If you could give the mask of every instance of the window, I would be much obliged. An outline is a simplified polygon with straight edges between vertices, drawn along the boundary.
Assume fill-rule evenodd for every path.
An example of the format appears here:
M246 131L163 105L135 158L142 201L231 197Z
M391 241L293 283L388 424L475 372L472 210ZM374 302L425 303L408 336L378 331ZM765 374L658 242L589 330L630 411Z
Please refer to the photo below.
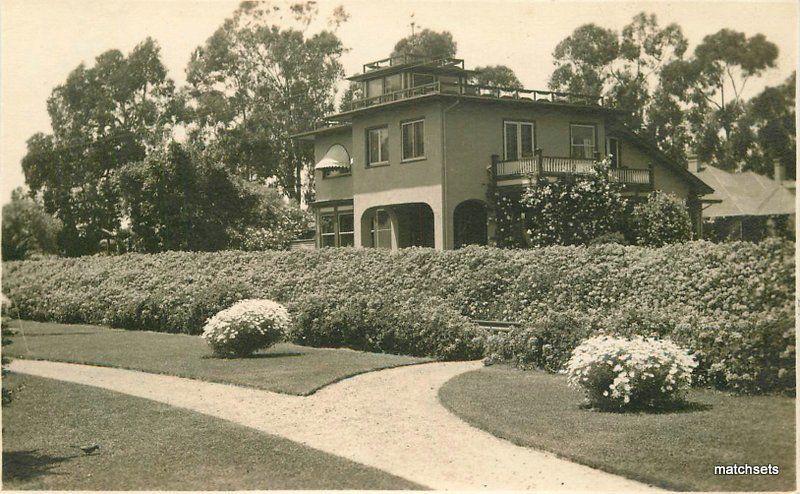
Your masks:
M504 124L504 134L505 160L515 160L534 157L534 124L531 122L520 122L506 121Z
M336 243L335 216L332 214L324 214L320 216L320 243L321 247L335 247Z
M608 138L607 143L607 153L610 157L611 165L614 169L620 166L620 146L619 142L617 138Z
M340 213L338 216L339 246L344 247L352 247L354 244L354 215L351 211L350 213Z
M368 130L367 157L367 164L369 165L387 163L389 159L388 144L388 127L382 127Z
M595 146L595 125L588 125L574 124L570 126L571 158L583 158L590 159L594 158Z
M433 83L435 80L433 75L427 74L420 74L414 73L412 76L412 86L415 87Z
M393 92L398 91L402 89L402 79L401 74L394 74L385 78L384 86L383 90L384 94Z
M320 247L349 247L354 245L354 215L350 207L344 211L339 211L338 207L329 208L331 212L321 213L319 223Z
M373 247L380 248L391 248L391 224L388 212L385 210L377 210L373 218L371 229L372 243Z
M368 80L366 86L367 92L366 96L369 97L379 96L379 95L383 94L383 78L372 79Z
M424 158L424 120L418 120L401 124L402 144L402 160L409 160L413 159Z

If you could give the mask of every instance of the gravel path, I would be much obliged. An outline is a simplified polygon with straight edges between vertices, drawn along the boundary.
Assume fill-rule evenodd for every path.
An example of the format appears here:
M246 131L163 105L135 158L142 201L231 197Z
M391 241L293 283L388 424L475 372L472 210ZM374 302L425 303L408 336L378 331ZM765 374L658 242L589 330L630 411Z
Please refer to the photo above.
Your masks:
M514 445L470 426L445 409L438 401L437 390L450 378L481 366L480 362L429 363L367 373L333 384L308 397L299 397L240 387L126 370L83 365L16 359L9 365L12 371L97 387L145 398L231 421L380 469L437 490L501 489L506 490L585 490L595 492L630 492L656 489L650 486L561 459L550 454Z

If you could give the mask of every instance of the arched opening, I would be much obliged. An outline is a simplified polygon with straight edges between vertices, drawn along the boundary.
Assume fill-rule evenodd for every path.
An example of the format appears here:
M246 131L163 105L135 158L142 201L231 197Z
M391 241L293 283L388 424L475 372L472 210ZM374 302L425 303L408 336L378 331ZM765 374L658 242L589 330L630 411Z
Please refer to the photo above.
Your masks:
M385 248L402 248L418 246L423 247L434 247L434 216L433 211L429 205L422 203L373 207L364 212L361 219L362 245L366 247Z
M469 200L461 203L455 208L453 221L454 227L454 246L456 249L468 245L486 245L488 240L487 225L487 212L485 204L481 201L477 200Z

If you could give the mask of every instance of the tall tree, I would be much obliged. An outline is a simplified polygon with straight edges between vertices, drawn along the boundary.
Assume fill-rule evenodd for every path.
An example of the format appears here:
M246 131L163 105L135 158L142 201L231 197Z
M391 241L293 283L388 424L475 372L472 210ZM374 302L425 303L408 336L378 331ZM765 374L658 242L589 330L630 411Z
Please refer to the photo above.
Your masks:
M414 55L419 55L425 57L454 57L457 51L457 45L451 33L447 31L438 32L428 29L424 29L398 41L395 45L391 57L409 54Z
M290 4L288 8L266 3L245 2L203 45L195 50L187 68L187 95L192 112L188 118L191 137L207 145L209 151L236 173L251 180L263 182L274 178L286 194L297 201L302 198L304 173L308 173L312 157L309 149L290 139L290 135L323 123L323 116L333 111L336 83L344 74L339 60L345 49L334 31L326 29L314 34L309 33L309 27L318 14L316 2ZM329 22L334 28L346 19L346 13L339 7L334 10ZM285 27L288 21L294 23L294 27Z
M476 67L475 70L479 73L473 78L473 82L478 85L491 86L513 89L523 89L522 84L512 69L504 65L496 65L492 66Z
M687 41L680 27L673 23L661 28L654 14L639 13L622 29L621 33L592 24L581 26L557 45L553 55L556 66L548 84L552 90L603 95L614 105L625 112L624 119L630 127L660 140L667 153L678 159L683 159L684 153L683 147L687 139L681 124L681 114L674 111L675 100L670 100L660 86L662 69L672 62L681 60L687 48Z
M727 29L723 29L707 37L696 47L692 59L675 61L665 68L663 78L669 80L670 91L683 99L694 138L694 150L700 159L726 169L740 169L755 141L755 133L744 118L746 110L746 103L743 96L745 87L750 79L761 75L768 69L774 67L778 54L778 48L761 34L748 37L743 33Z
M751 154L757 158L748 161L745 165L745 169L752 170L765 175L773 176L775 160L782 165L786 173L786 179L796 179L796 71L782 84L774 87L767 87L747 103L744 119L744 124L754 132L755 148Z
M113 185L115 172L124 164L142 159L148 151L157 148L174 125L175 108L174 85L160 60L160 49L154 40L148 38L125 56L118 50L110 50L98 56L91 68L82 64L70 73L65 83L56 87L47 102L53 134L37 133L28 140L28 152L21 162L27 183L33 193L41 194L45 209L59 218L65 227L62 233L65 251L69 256L97 252L101 240L113 237L120 226L121 215L118 192Z

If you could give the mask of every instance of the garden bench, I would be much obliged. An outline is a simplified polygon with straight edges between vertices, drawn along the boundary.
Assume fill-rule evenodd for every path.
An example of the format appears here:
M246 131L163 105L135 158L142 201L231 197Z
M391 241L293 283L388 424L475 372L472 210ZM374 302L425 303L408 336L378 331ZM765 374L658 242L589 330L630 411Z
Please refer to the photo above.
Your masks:
M514 328L521 326L521 323L516 321L509 321L487 320L472 319L472 321L480 327L488 331L498 333L504 333Z

